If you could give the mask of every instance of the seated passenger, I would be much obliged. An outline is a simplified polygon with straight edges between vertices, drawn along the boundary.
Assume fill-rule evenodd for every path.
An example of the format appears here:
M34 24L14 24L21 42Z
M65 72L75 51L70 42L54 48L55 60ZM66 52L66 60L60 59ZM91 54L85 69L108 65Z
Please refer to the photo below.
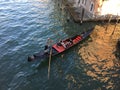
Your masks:
M66 45L62 40L61 43L62 44L65 49L66 47Z
M62 46L61 42L63 41L59 41L57 44L57 46Z
M71 40L70 38L70 43L73 44L72 38Z

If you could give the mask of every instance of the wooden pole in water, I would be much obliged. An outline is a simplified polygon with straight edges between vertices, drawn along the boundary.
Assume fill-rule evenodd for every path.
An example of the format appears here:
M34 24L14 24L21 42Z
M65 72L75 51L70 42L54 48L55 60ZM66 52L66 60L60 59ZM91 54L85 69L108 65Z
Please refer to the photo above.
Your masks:
M114 33L116 28L119 21L119 16L117 16L117 20L113 31L111 35L111 37Z
M49 60L48 73L48 80L50 76L50 66L52 54L52 41L49 37L47 42L50 47L50 49Z
M50 76L50 66L51 62L52 50L52 46L50 49L49 61L48 72L48 80Z
M110 14L109 19L105 30L107 31L109 25L112 18L112 14L111 16Z
M82 24L83 23L84 13L85 11L83 7L82 10L82 11L80 23Z
M117 16L117 20L114 28L115 31L117 25L119 21L119 16Z

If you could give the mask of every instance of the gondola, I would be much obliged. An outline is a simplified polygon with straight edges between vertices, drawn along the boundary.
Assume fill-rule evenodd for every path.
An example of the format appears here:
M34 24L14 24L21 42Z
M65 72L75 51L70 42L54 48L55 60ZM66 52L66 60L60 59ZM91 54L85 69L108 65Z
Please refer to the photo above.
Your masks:
M90 28L92 29L88 29L86 32L82 32L80 35L76 35L70 38L68 38L64 40L58 42L52 45L52 47L48 47L49 50L46 52L43 51L45 50L38 52L40 53L37 53L31 56L28 56L28 62L30 62L38 59L42 59L43 60L49 58L51 49L52 51L51 55L52 57L57 55L65 51L74 46L82 41L87 37L90 35L94 28Z

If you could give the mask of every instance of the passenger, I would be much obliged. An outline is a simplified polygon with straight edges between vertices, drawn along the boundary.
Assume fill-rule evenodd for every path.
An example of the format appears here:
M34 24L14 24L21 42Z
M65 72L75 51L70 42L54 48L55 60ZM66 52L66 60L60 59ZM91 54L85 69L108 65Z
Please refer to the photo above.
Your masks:
M49 54L50 48L52 45L53 41L49 38L48 38L45 46L44 51L45 54Z
M70 38L70 43L73 44L72 38L71 40Z
M65 49L66 47L66 46L64 42L62 40L61 43L62 44Z
M68 48L70 46L70 42L66 42L66 47Z
M62 43L61 39L57 44L57 46L62 46L61 41Z

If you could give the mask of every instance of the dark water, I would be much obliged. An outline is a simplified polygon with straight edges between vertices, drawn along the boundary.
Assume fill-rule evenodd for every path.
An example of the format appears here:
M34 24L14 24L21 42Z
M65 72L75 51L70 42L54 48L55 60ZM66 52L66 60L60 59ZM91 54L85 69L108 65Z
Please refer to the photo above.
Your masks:
M51 38L54 42L56 42L60 39L64 39L64 38L73 36L73 35L81 33L81 29L85 30L84 26L86 29L92 26L94 26L94 24L87 23L84 25L75 24L75 23L71 21L69 22L66 21L67 17L65 12L60 10L59 6L58 8L58 3L54 0L7 0L1 0L0 3L0 90L101 90L106 89L105 87L108 83L101 82L98 80L94 80L94 78L87 75L85 71L86 67L88 68L90 66L85 65L84 61L83 61L78 53L79 49L82 46L78 45L59 56L52 58L51 67L50 77L49 81L47 76L48 72L48 62L42 63L39 61L34 62L30 63L27 62L27 56L39 51L43 48L47 38ZM115 83L116 87L118 86Z

